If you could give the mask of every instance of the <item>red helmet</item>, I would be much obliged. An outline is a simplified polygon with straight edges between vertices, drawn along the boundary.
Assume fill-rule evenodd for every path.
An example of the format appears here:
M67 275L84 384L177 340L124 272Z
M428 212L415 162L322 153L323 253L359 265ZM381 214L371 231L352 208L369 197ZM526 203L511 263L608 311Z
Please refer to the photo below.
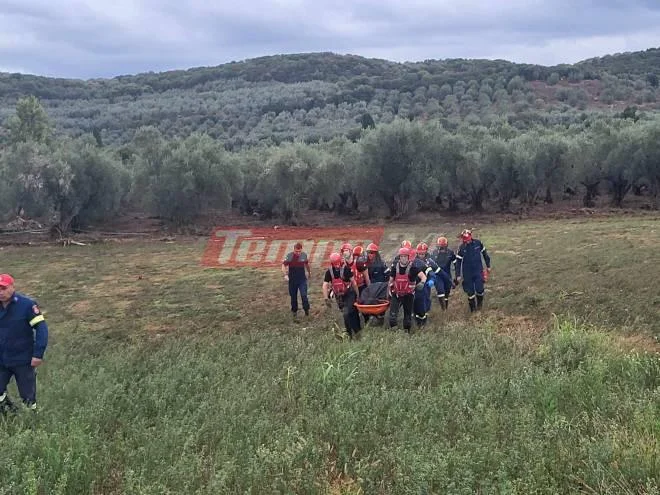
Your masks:
M442 247L446 247L448 245L448 241L446 237L438 237L437 242L438 246Z
M399 256L410 256L411 254L411 249L406 247L401 247L398 252Z
M401 248L411 248L412 246L411 242L408 240L403 240L401 244Z
M374 243L370 243L367 247L367 252L378 252L379 250L379 246Z
M463 242L470 242L472 239L472 234L471 230L467 229L465 229L461 232L460 237Z
M349 243L345 243L341 245L340 251L342 252L345 250L347 250L352 251L353 249L352 245Z
M423 253L423 254L428 252L428 246L426 243L422 242L418 244L416 248L417 253Z
M363 247L360 244L353 249L353 255L358 257L362 255L364 251Z
M330 262L332 266L337 267L341 266L343 260L340 254L335 252L330 255Z

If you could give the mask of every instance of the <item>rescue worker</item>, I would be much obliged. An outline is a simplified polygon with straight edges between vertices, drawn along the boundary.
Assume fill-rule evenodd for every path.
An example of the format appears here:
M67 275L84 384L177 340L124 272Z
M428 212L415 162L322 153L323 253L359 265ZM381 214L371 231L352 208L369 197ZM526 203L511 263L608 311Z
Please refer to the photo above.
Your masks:
M353 248L351 261L347 263L353 272L356 283L358 287L358 297L370 283L369 272L366 263L366 259L364 256L364 250L362 246L358 245ZM369 315L363 314L365 326L369 320Z
M403 240L405 241L402 241L399 249L403 248L412 250L412 245L411 241L407 240ZM400 255L398 252L393 259L393 264L396 264L399 260ZM413 258L413 260L415 256L411 251L411 254Z
M343 314L345 329L348 336L352 338L358 334L361 329L361 325L360 314L353 304L357 299L359 291L353 272L345 262L340 253L332 253L330 257L330 267L326 270L322 287L323 295L327 306L331 307L331 298L334 296L338 306Z
M391 328L397 325L399 308L403 306L403 327L406 332L410 333L412 321L412 313L413 309L415 288L419 278L420 283L426 283L427 279L424 273L422 266L414 261L411 257L411 250L408 248L400 248L398 254L399 259L390 267L390 292L391 298L389 312L389 324Z
M367 247L367 257L366 264L368 271L370 282L386 282L389 278L389 268L381 258L378 245L371 243Z
M455 262L456 256L453 250L448 247L448 241L446 237L438 237L437 242L437 246L432 253L431 256L443 273L447 275L446 277L442 276L436 282L436 288L438 300L443 310L447 310L449 298L453 285L451 267Z
M308 277L311 278L311 271L307 253L303 251L303 247L302 243L298 242L294 246L294 250L286 255L282 263L282 270L285 280L288 281L289 293L291 300L291 310L294 320L297 320L298 304L298 292L300 292L302 307L306 316L309 316L310 304L308 298Z
M486 249L480 240L473 238L471 230L466 229L460 234L461 244L456 255L456 281L457 285L462 282L463 289L468 296L469 307L471 312L482 309L484 296L484 282L491 269L491 261ZM483 271L482 256L487 268Z
M364 251L363 247L358 245L353 250L353 257L351 261L347 263L353 271L360 294L364 288L370 284L370 279L367 264L367 259L364 255Z
M421 327L425 325L427 320L427 315L431 308L431 289L435 284L435 278L438 268L434 261L428 257L428 245L422 241L416 247L416 256L415 261L426 276L427 282L423 284L421 283L417 284L414 296L414 303L413 308L417 325Z
M340 253L344 261L348 263L349 261L350 263L353 258L353 248L351 244L349 243L343 243L340 249Z
M43 315L36 302L24 295L15 291L13 276L6 274L0 274L0 411L4 413L18 410L7 394L7 387L13 375L23 403L31 410L36 410L36 368L42 364L48 341L48 328Z
M370 243L367 247L367 255L366 264L370 283L377 283L388 282L389 278L389 268L382 259L379 252L379 247L374 243ZM381 326L384 324L384 315L378 315L373 317L376 325Z

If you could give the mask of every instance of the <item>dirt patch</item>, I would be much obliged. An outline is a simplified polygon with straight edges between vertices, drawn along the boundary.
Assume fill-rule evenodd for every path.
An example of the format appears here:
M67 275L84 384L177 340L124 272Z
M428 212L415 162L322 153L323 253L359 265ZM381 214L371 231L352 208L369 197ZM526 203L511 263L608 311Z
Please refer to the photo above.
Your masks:
M171 332L176 329L170 325L167 325L163 323L154 322L150 322L143 325L143 330L148 334L153 337L157 337Z
M484 315L487 318L495 321L495 330L497 334L511 337L515 342L522 354L529 354L535 352L541 342L543 336L547 329L547 322L527 316L519 316L509 315L499 312L491 312Z
M77 301L69 306L70 311L74 314L86 314L91 310L92 306L92 302L89 300L81 300Z
M333 495L344 495L348 494L355 495L362 495L364 492L355 479L348 475L346 467L338 464L338 459L335 446L333 444L329 449L328 459L326 464L325 477L327 481L329 489L329 493ZM355 449L352 454L353 458L357 453Z
M640 335L632 335L630 336L616 336L615 340L620 349L626 352L637 351L646 352L660 355L660 342L650 336Z

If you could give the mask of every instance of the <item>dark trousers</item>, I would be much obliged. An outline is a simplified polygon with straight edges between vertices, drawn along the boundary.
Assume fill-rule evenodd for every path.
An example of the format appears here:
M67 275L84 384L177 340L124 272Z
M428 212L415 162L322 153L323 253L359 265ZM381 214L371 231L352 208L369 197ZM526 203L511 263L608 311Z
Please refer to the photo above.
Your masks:
M346 330L351 336L357 334L361 329L361 325L360 314L354 304L357 300L357 296L353 290L349 289L342 297L337 300L340 309L342 310L344 322Z
M425 285L422 289L416 289L413 298L413 309L415 316L416 323L420 326L424 325L427 317L427 313L430 308L431 294L431 288Z
M393 294L390 303L390 311L389 323L390 327L396 326L398 318L399 308L402 307L404 315L403 318L403 326L405 330L410 330L412 321L412 314L414 298L414 294L408 294L400 296Z
M0 365L0 397L4 396L7 390L7 386L12 376L14 376L21 398L26 405L30 406L36 403L36 373L34 368L30 364L18 366L8 367ZM3 400L8 401L8 396ZM2 402L0 402L0 407L2 406Z
M436 290L439 297L443 297L448 300L452 287L452 281L450 277L447 273L443 271L439 275L436 279Z
M371 315L363 314L362 315L362 316L364 319L365 326L368 323L370 316ZM359 292L360 296L364 290L365 288L366 290L367 285L363 285L358 288Z
M310 307L307 292L308 288L306 279L298 280L294 280L290 278L289 281L289 294L291 298L291 311L295 314L298 310L298 292L300 292L300 298L301 296L303 310L309 311Z
M482 274L478 273L479 274L471 275L463 280L462 285L464 291L468 296L469 298L473 298L475 294L479 296L483 296L484 292L484 284Z

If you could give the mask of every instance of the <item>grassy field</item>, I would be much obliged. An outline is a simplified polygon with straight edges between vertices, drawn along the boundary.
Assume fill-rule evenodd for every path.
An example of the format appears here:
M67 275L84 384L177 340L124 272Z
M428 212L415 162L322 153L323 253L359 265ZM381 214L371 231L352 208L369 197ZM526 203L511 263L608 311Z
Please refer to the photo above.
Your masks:
M475 232L491 252L494 267L483 314L469 316L464 294L456 292L445 315L435 306L427 329L412 335L368 327L358 342L337 342L332 332L341 315L320 305L321 268L314 271L311 293L313 308L309 321L291 322L286 288L278 270L214 270L199 265L206 241L130 242L87 246L3 249L3 270L14 274L19 289L37 298L52 329L46 363L38 370L38 412L0 420L0 441L4 446L0 472L0 494L326 493L335 494L521 493L660 494L660 292L660 221L645 216L477 226ZM461 230L456 226L395 225L386 231L427 235Z

